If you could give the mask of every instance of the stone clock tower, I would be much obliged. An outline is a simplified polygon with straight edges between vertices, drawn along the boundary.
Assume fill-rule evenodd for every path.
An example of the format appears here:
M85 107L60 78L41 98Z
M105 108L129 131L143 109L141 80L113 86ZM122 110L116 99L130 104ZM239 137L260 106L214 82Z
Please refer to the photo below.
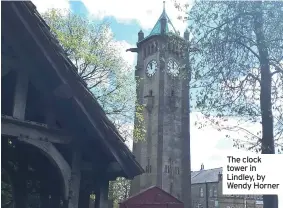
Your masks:
M186 208L190 208L191 203L190 156L189 113L189 67L185 64L189 62L185 51L189 34L186 30L183 39L174 28L164 9L160 17L149 35L146 38L141 30L138 34L138 39L137 48L132 48L127 50L138 54L136 70L137 86L137 102L141 105L145 105L144 114L144 123L146 131L145 140L133 144L133 151L137 160L145 170L144 174L134 179L131 185L131 194L135 194L142 190L151 186L157 186L184 202Z

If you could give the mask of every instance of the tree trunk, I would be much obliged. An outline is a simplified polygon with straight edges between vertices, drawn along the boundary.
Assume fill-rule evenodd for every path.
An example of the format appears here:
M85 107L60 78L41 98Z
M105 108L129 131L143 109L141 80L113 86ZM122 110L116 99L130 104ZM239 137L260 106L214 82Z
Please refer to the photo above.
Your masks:
M268 50L265 41L263 26L264 21L263 18L262 5L262 1L258 2L254 2L255 6L255 10L256 12L254 16L254 30L256 35L257 47L259 52L260 64L261 79L260 86L260 102L262 122L262 154L275 154L274 138L273 129L273 119L271 97L271 89L272 77L270 69L269 56ZM267 195L263 197L264 208L278 208L278 197L275 195Z

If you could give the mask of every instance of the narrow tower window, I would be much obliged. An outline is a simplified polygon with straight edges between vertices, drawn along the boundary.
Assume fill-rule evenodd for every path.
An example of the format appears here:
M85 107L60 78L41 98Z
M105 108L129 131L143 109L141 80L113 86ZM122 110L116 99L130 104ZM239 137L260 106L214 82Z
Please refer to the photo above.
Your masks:
M152 168L151 165L147 165L146 168L146 173L151 173L152 172Z
M175 174L178 175L180 174L180 171L179 167L175 167Z
M169 165L165 165L165 173L169 173Z
M146 173L151 173L151 168L152 170L150 163L150 158L148 158L148 160L146 168Z

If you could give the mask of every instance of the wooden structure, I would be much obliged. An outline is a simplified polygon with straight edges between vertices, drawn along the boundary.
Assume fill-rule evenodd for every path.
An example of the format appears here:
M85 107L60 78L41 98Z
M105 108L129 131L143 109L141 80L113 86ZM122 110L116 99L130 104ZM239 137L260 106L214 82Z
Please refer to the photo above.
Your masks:
M154 186L149 188L142 191L136 195L134 195L122 202L120 204L119 208L184 208L184 203L179 200L173 196L156 186Z
M143 172L112 123L108 119L99 104L88 89L86 84L79 76L76 69L51 33L49 28L36 10L35 6L29 1L2 2L2 46L1 50L2 60L1 78L2 82L2 115L1 119L2 167L2 179L11 182L13 203L16 208L36 207L45 208L56 208L60 207L71 208L85 208L89 206L89 199L90 193L94 193L96 198L95 208L105 208L109 205L107 200L109 180L114 180L118 177L125 177L131 179Z

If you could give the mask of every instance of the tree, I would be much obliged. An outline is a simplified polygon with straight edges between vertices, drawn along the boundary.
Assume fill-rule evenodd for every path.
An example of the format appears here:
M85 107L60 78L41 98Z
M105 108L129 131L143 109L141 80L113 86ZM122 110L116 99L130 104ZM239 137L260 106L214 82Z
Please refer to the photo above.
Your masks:
M95 23L90 18L74 14L70 11L66 10L51 9L42 15L61 45L78 70L78 73L81 77L88 85L88 87L93 93L105 111L108 116L114 123L122 135L126 138L132 137L132 132L123 127L133 122L134 117L135 83L133 70L121 55L121 51L125 50L114 38L110 28L110 24L106 22Z
M114 181L110 181L109 184L109 188L108 199L113 201L113 206L114 208L118 208L120 202L128 198L129 197L130 187L130 180L125 179L120 177L121 178L118 178ZM93 194L90 195L90 200L95 201L95 195Z
M220 129L244 131L247 139L243 140L235 139L235 145L266 154L275 154L275 143L281 146L283 135L283 69L283 2L239 1L226 1L220 2L196 1L190 12L186 15L184 20L189 22L189 30L192 36L191 45L195 45L199 49L199 53L191 53L190 58L192 69L192 86L196 104L195 108L200 110ZM277 208L276 196L264 196L264 207ZM261 131L253 132L242 126L246 123L260 124ZM237 120L237 124L229 127L225 121L230 118ZM176 8L183 9L181 5L176 2Z
M116 208L118 207L118 203L128 198L129 197L130 189L130 181L124 178L117 178L116 181L110 182L109 197L109 199L114 201L114 208Z

